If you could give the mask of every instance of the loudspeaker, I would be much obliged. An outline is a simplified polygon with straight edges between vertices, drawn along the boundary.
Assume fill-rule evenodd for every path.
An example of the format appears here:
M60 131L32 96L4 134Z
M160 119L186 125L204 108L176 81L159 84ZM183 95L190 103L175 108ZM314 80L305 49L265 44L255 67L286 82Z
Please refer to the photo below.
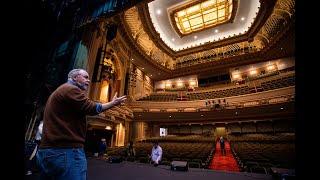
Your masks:
M106 39L109 41L113 40L116 36L117 30L117 25L113 24L109 26L107 32Z
M108 158L108 162L111 163L119 163L123 161L122 157L118 156L112 156Z
M188 165L186 161L172 161L171 164L171 170L176 171L188 171Z

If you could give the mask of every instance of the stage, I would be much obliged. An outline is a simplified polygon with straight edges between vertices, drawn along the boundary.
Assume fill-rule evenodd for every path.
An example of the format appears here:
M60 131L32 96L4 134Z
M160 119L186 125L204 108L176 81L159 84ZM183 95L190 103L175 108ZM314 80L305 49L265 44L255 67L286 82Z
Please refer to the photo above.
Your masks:
M172 171L169 166L160 165L156 167L150 164L146 164L133 162L126 162L126 161L119 163L111 164L107 162L100 160L90 159L92 160L88 160L88 180L146 180L152 179L153 180L210 180L214 179L225 180L255 180L259 179L264 180L270 180L272 179L271 175L257 174L253 173L233 172L216 171L207 169L189 168L188 171Z
M220 180L272 180L272 176L270 175L240 172L234 172L218 171L206 169L193 168L189 168L188 171L172 171L169 166L160 165L156 167L150 164L131 162L124 161L120 163L114 163L112 164L106 161L93 158L88 158L88 180L151 180L149 179L156 180L211 180L215 179ZM26 180L39 180L39 174L35 172L29 176L25 176Z

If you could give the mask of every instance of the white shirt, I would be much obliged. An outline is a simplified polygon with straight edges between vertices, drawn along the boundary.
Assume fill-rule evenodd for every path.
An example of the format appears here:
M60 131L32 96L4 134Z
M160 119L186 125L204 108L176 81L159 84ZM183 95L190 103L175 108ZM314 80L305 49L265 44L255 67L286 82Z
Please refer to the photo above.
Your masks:
M43 125L43 121L41 121L38 127L38 128L35 139L37 140L41 140Z
M157 148L153 147L152 150L151 156L152 160L153 161L157 163L159 163L160 159L161 161L162 155L162 149L158 144Z

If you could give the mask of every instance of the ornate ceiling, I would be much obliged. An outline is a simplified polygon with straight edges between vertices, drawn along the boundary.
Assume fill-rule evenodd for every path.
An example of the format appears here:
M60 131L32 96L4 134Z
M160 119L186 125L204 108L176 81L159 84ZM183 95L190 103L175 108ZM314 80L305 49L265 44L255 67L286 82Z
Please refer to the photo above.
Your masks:
M253 24L260 9L260 2L256 0L252 1L245 0L239 1L235 1L229 0L233 5L233 11L232 13L234 17L225 23L216 25L216 26L192 33L186 35L181 38L179 31L175 27L175 22L170 17L174 9L180 8L180 9L186 6L188 7L188 4L195 1L189 1L173 0L169 1L165 0L156 0L148 4L148 7L143 7L148 9L146 16L150 16L150 18L153 26L155 30L159 35L162 41L171 51L176 52L200 46L206 43L211 43L233 38L247 33L247 32ZM228 1L222 1L223 3Z
M137 61L144 61L144 72L147 74L153 74L152 78L156 80L193 74L205 71L209 72L218 69L235 66L294 55L294 34L295 0L232 0L234 15L233 20L182 36L177 32L178 30L173 24L172 13L173 9L184 7L189 7L195 4L204 1L158 0L141 3L129 9L120 15L121 24L119 29L121 34L135 51ZM142 62L136 62L138 66Z

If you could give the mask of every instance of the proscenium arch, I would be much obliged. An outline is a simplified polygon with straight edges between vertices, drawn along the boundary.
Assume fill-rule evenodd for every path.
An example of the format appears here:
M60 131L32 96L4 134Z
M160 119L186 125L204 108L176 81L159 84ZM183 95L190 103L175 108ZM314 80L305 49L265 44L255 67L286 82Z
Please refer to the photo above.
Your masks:
M122 80L124 76L124 67L123 67L124 65L121 61L113 47L108 46L106 51L111 57L114 61L113 62L115 67L115 71L117 79L115 80Z

